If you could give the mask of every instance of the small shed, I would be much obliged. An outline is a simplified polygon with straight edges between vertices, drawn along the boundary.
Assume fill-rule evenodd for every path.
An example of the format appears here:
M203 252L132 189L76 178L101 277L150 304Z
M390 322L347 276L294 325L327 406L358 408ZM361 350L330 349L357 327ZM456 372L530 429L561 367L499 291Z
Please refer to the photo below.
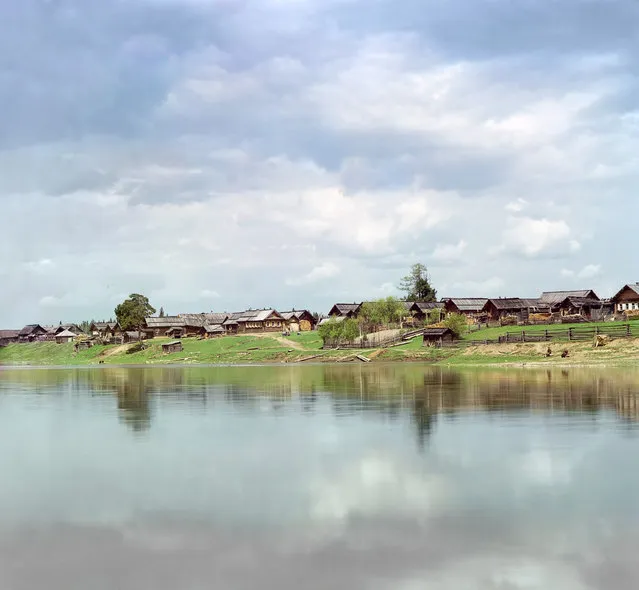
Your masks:
M442 327L444 328L425 328L423 334L423 346L433 346L440 347L446 344L451 343L456 339L454 332L449 328Z
M181 341L177 340L166 343L162 344L162 352L166 354L183 351L183 346Z
M72 342L77 335L72 332L66 329L60 332L55 335L55 340L57 344L62 344Z
M173 338L181 338L184 334L184 328L179 326L174 326L165 331L166 336Z

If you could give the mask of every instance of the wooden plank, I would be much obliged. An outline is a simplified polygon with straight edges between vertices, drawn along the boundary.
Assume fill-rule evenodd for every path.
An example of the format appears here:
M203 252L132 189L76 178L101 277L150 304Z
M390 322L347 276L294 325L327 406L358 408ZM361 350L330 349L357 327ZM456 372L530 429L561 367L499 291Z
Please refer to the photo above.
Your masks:
M361 361L367 363L371 362L371 359L368 358L362 355L356 355L356 358Z

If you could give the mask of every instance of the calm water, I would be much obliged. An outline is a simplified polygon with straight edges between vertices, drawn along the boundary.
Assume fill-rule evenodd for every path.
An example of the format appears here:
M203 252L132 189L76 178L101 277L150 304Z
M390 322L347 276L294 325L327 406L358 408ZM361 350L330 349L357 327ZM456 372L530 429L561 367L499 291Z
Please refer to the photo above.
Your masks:
M456 372L417 365L197 368L0 369L0 590L136 590L247 589L530 590L635 589L639 587L639 483L639 371L565 371L501 370Z

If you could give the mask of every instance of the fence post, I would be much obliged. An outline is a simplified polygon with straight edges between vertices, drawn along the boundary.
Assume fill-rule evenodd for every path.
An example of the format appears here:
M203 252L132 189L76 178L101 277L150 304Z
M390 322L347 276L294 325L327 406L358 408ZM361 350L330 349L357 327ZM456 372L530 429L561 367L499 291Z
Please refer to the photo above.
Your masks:
M522 330L522 342L525 343L526 341L525 331Z
M595 328L595 335L599 335L600 333L600 328L601 327L597 326Z
M548 329L545 329L545 340L548 341L549 341L549 333Z
M629 323L627 324L626 325L626 334L629 338L631 335L631 327Z

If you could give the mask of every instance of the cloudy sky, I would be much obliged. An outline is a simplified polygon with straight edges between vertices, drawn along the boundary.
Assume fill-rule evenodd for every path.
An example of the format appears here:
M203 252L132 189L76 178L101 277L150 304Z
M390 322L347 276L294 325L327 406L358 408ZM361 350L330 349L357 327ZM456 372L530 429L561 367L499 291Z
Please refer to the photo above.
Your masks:
M440 295L534 296L544 289L595 287L604 296L639 276L634 264L639 168L639 4L633 0L171 0L0 0L0 198L3 244L0 254L0 327L109 317L115 305L131 292L141 292L170 313L270 306L327 311L332 303L398 293L395 285L413 262L425 262Z

